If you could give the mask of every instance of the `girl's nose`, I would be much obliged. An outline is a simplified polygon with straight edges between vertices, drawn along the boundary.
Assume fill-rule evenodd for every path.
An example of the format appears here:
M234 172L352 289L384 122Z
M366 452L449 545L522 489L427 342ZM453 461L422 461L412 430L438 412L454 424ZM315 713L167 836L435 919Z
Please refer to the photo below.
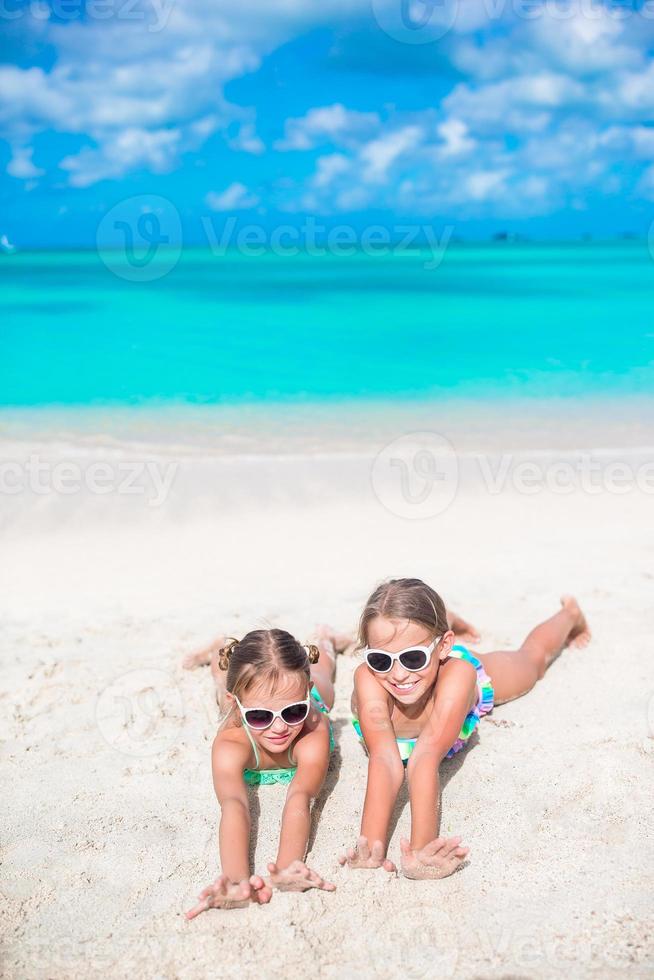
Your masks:
M394 664L389 676L392 681L396 683L404 683L411 674L402 667L398 660Z
M288 727L282 719L278 717L274 721L271 727L271 731L276 735L282 735L286 733L288 729Z

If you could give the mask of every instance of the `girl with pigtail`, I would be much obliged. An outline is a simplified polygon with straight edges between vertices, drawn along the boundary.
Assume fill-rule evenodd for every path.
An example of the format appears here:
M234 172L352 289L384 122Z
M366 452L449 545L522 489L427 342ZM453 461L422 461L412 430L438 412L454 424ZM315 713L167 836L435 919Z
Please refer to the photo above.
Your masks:
M328 713L334 701L335 652L332 635L323 629L317 646L302 646L290 633L280 629L250 631L241 641L221 639L183 663L188 669L210 662L223 719L211 749L214 787L221 808L219 844L222 875L199 895L198 904L185 915L190 919L210 908L240 908L251 902L262 904L269 902L274 890L303 891L314 888L330 891L336 888L303 863L309 838L312 801L320 794L335 743ZM246 785L288 784L276 860L269 863L266 877L250 873L249 859L251 819Z

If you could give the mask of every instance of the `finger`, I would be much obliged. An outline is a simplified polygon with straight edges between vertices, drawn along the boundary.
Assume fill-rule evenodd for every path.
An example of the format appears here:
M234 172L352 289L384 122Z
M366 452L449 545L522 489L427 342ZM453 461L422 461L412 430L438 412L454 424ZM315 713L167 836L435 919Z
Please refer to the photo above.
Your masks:
M275 875L279 873L279 870L276 863L272 862L270 862L267 866L269 873Z
M189 921L201 914L202 912L206 911L208 907L206 902L203 901L185 913L185 918Z
M461 841L461 837L456 837L446 841L443 850L443 854L446 856L453 852L460 845Z
M469 852L469 848L465 847L459 847L455 852L456 856L460 858L462 858L466 857Z
M405 838L400 838L400 847L402 855L408 858L411 856L411 848L409 840Z
M386 871L391 872L397 872L397 868L395 864L388 859L383 860L383 867Z
M349 848L346 853L347 853L347 858L349 862L355 862L358 856L355 848Z
M252 875L249 880L251 887L256 891L260 890L264 886L264 882L262 877L257 875Z
M241 881L239 885L240 896L244 899L249 899L251 895L251 887L249 882L246 878L245 880Z
M205 899L214 892L214 886L209 886L203 890L198 896L198 900L201 901Z
M339 865L343 866L347 863L348 859L347 854L343 854L338 857L338 861Z
M331 892L336 890L336 885L330 882L321 880L321 884L318 887L322 890L329 891Z
M359 836L356 849L361 857L365 860L370 856L370 850L366 836Z
M432 856L440 852L443 847L446 843L444 839L439 837L425 845L422 849L422 853L428 856Z
M382 863L385 857L384 851L384 847L381 841L375 841L372 845L371 855L374 860Z
M256 892L256 900L261 904L267 904L271 901L273 890L269 886L265 886Z

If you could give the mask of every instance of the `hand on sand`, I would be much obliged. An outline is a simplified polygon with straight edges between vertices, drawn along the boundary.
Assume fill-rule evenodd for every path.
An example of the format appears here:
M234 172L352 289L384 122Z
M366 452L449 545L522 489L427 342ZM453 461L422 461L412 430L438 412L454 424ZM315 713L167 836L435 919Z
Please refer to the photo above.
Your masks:
M455 837L450 839L438 838L419 849L412 849L409 841L403 838L400 843L401 847L401 868L404 876L413 879L431 879L447 877L457 870L461 865L468 853L468 848L460 846L461 838Z
M336 889L335 885L323 879L303 862L298 859L290 863L287 868L281 869L274 863L268 863L269 878L265 881L269 887L282 891L305 891L312 889L331 891Z
M189 920L212 908L230 909L246 907L250 902L265 904L270 901L272 892L261 877L254 875L237 883L231 882L225 875L221 875L214 883L203 890L198 897L198 904L184 915Z
M343 867L346 863L351 869L373 869L382 868L388 872L397 872L395 864L385 857L384 847L381 841L374 841L370 847L366 836L360 836L357 842L356 848L349 848L344 855L339 856L339 862Z

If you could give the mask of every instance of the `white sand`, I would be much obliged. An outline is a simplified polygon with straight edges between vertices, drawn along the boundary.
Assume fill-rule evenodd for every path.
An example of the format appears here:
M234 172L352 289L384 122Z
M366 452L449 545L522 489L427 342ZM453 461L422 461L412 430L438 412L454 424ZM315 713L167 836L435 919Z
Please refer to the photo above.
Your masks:
M5 532L0 583L3 681L2 974L11 978L349 976L398 977L644 977L652 975L654 688L649 638L654 621L654 497L641 470L641 485L620 494L605 467L617 454L595 454L602 464L604 489L519 493L513 474L498 494L485 489L476 456L460 460L458 493L446 512L417 521L398 516L407 500L382 480L383 505L370 488L370 459L354 456L269 461L195 457L183 463L165 506L149 509L143 496L31 493L2 497ZM482 651L516 643L531 626L554 611L562 591L576 592L588 614L595 636L587 651L566 651L531 695L494 711L470 749L443 766L443 832L461 834L471 849L469 865L448 880L424 883L338 868L336 857L358 834L367 763L347 719L352 661L339 659L334 717L339 748L324 792L308 862L337 884L336 894L276 895L270 907L224 913L213 911L188 924L181 914L217 872L217 813L208 758L217 718L208 671L182 672L181 655L220 629L238 634L260 625L283 625L303 639L320 619L350 628L371 586L392 573L423 576L483 632ZM264 787L253 798L258 817L257 869L273 856L284 788ZM389 849L395 859L410 816L403 806ZM634 475L653 456L643 451L623 457ZM11 459L26 457L36 446L5 447ZM38 452L73 459L73 450L40 446ZM97 457L88 445L77 462Z

